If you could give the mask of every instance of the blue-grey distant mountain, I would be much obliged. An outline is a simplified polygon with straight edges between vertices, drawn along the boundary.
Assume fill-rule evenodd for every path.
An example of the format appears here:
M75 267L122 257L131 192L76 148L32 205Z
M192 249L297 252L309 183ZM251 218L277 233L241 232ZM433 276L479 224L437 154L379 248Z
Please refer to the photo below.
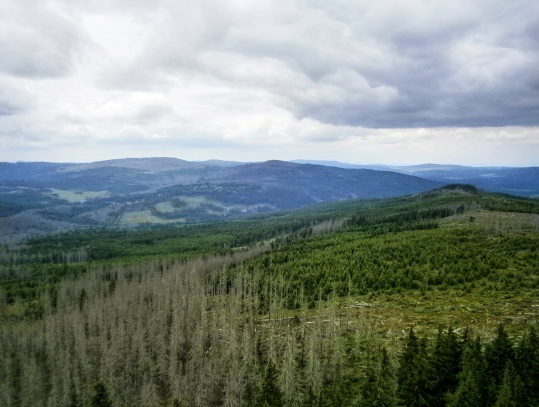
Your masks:
M196 162L166 158L129 158L81 164L36 162L28 163L0 163L0 229L6 237L22 237L74 228L119 225L127 226L163 222L195 223L232 219L247 215L301 207L316 203L347 199L384 198L423 192L447 184L468 183L487 190L527 196L539 196L539 168L512 168L496 167L482 168L429 164L415 166L395 167L377 165L369 166L319 161L314 164L279 161L244 163L215 160Z
M247 164L244 162L228 161L213 159L211 160L199 161L199 163L209 166L220 167L232 167L244 164Z
M131 158L117 159L88 163L66 166L65 171L80 171L101 168L106 168L110 167L117 168L125 168L144 171L154 173L168 171L172 171L192 169L199 169L207 167L203 164L174 158L164 157L159 157L155 158Z
M295 160L295 162L310 163L343 168L365 168L389 171L420 177L425 179L447 183L461 183L472 184L482 189L493 192L500 192L515 195L531 197L539 197L539 167L523 167L519 168L505 167L476 167L453 165L427 164L407 166L363 165L351 164L332 161L321 161Z
M532 197L539 197L539 167L526 167L522 168L500 167L473 167L446 165L427 164L425 165L398 167L390 167L390 170L395 171L428 179L448 183L468 183L489 191L500 192L516 195Z
M441 186L443 183L427 181L417 177L386 171L378 171L366 169L347 169L309 164L300 164L275 160L265 162L240 165L217 172L210 172L203 180L214 183L239 182L260 185L278 186L284 191L291 191L295 194L302 193L306 198L310 198L313 203L332 200L363 198L384 198L420 192Z
M38 234L63 229L115 225L137 225L143 223L179 222L186 223L207 222L230 219L251 214L295 208L321 202L359 198L383 198L421 192L441 186L443 183L394 172L363 169L347 169L309 164L305 165L280 161L247 164L212 160L204 162L194 162L170 158L130 158L81 164L65 163L0 163L0 228L8 234L17 232L21 235Z

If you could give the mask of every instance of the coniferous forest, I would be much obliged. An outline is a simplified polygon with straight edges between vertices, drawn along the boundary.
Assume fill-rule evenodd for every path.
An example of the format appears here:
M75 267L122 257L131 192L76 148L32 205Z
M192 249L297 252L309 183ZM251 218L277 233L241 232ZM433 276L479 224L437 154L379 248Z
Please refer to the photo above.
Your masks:
M466 185L454 185L426 193L392 199L347 201L241 220L198 225L147 227L143 229L93 229L30 239L18 245L0 248L0 406L465 406L539 406L539 200L484 193Z

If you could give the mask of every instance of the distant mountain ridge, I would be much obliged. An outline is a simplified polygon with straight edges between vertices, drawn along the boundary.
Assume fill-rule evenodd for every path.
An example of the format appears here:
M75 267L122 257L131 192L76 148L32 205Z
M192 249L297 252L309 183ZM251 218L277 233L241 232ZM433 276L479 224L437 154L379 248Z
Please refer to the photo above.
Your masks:
M215 160L197 162L165 157L152 158L131 158L85 163L0 163L0 230L9 238L54 232L60 230L118 225L123 226L173 222L186 224L234 219L247 215L297 208L321 202L355 199L385 198L420 193L454 183L469 183L488 190L528 196L539 196L539 169L534 167L517 169L426 165L403 167L338 165L325 165L272 160L264 162L245 163Z
M154 158L129 158L108 160L75 165L70 165L64 169L68 171L79 171L107 167L126 168L138 170L143 170L153 172L170 171L188 169L197 169L204 168L206 165L175 158L165 157L158 157Z
M312 163L343 168L365 168L386 171L390 171L420 177L425 179L447 183L462 183L471 184L491 192L499 192L530 197L539 197L539 167L504 167L500 166L484 167L474 167L458 165L428 164L405 166L370 165L360 165L329 161L293 160L299 163Z

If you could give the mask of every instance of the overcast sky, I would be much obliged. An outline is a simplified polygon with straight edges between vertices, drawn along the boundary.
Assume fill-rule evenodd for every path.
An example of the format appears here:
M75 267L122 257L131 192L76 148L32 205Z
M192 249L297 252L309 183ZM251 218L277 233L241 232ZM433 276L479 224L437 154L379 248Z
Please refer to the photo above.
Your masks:
M336 160L355 163L414 164L430 162L475 165L539 166L539 2L535 0L281 0L0 0L0 161L90 161L126 157L170 156L189 160L220 159L246 161L273 159L305 159Z

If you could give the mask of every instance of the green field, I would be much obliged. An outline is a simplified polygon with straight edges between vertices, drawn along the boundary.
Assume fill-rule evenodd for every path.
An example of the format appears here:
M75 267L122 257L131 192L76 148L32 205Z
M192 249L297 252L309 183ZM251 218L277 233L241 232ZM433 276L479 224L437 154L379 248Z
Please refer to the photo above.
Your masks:
M71 203L82 202L92 199L96 198L105 197L110 194L106 191L82 191L64 190L51 188L47 194L48 195L55 198L67 201Z
M177 219L162 219L156 216L152 215L151 210L142 210L136 211L124 212L119 219L117 223L121 225L135 225L149 223L161 224L172 223L184 223L186 220L181 218Z

